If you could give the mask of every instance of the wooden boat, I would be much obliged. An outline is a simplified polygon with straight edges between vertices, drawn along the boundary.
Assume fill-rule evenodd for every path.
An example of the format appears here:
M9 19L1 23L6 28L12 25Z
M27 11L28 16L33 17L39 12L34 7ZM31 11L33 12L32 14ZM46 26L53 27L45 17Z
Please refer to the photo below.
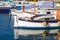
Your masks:
M60 28L60 27L59 27L60 25L59 25L60 24L60 20L58 20L56 19L56 15L55 14L50 14L50 12L47 12L47 14L41 14L39 15L39 12L36 13L36 0L34 0L34 11L32 15L32 12L25 12L24 6L21 7L23 8L23 12L18 12L18 11L16 12L16 9L15 12L12 12L13 18L14 18L14 34L15 34L15 39L17 39L19 37L19 35L24 35L25 36L34 34L37 35L37 34L41 34L44 33L46 30L48 33L51 33L51 34L57 33ZM21 11L21 10L18 10ZM54 15L54 16L51 15ZM39 10L40 11L40 10ZM55 16L55 17L54 17ZM40 20L39 19L40 19Z

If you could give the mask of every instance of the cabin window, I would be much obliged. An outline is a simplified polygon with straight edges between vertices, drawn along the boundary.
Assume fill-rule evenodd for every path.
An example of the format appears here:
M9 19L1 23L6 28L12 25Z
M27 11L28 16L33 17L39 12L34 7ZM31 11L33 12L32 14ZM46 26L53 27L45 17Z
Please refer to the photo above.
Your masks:
M38 13L40 13L39 11Z
M47 12L47 14L51 14L51 12Z
M21 4L21 2L18 3Z

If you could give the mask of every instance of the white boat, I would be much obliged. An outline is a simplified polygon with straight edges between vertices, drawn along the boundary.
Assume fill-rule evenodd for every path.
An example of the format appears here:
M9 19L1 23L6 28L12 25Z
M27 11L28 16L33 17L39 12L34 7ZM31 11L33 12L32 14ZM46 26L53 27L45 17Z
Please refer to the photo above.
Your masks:
M14 4L15 3L11 0L7 1L9 0L0 0L0 7L7 7L5 8L10 7L11 8Z
M15 39L17 39L19 37L19 35L24 35L24 36L27 36L27 35L33 35L34 34L35 35L44 33L45 31L49 30L49 32L48 33L51 33L54 34L54 33L57 33L59 29L59 26L57 25L57 22L59 21L55 20L56 19L56 15L51 16L51 13L55 13L51 11L50 9L51 13L49 12L49 14L47 14L45 17L43 14L40 14L43 15L42 17L41 16L38 16L38 17L33 17L39 15L40 13L39 12L43 13L43 11L41 12L41 10L39 10L39 12L36 12L36 15L35 15L31 13L31 14L26 12L18 12L22 10L17 10L15 9L15 12L12 11L12 14L14 19L14 35L15 35ZM44 17L49 18L47 20L42 20L42 19L46 19ZM50 17L54 17L53 19L50 20ZM45 13L44 14L46 14L47 13L46 10L44 11ZM33 20L31 19L32 17L37 19L34 19ZM41 20L38 20L38 19L41 19ZM49 17L48 15L50 15ZM48 10L49 11L49 10ZM47 17L46 16L47 16ZM46 23L47 22L47 23Z
M35 34L35 35L43 33L48 30L45 30L48 29L49 31L49 33L53 33L53 34L58 32L59 29L56 28L56 29L53 28L58 27L57 22L55 23L56 22L48 23L50 25L45 26L43 25L43 21L42 23L40 22L29 21L21 19L19 19L20 17L19 18L20 14L22 16L19 12L19 15L17 12L17 16L13 16L14 20L14 27L15 29L14 30L15 38L17 38L17 36L22 35L26 36L29 35ZM52 30L49 29L51 26ZM45 28L46 29L44 29L44 28Z

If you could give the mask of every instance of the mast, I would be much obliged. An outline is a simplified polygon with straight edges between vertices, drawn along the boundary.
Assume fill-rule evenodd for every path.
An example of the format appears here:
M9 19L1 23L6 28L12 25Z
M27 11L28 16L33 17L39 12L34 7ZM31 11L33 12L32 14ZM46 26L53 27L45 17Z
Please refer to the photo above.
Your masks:
M36 0L34 0L34 16L36 12Z
M23 2L22 6L23 4L22 8L23 12L25 11L25 7ZM25 0L24 1L25 3Z

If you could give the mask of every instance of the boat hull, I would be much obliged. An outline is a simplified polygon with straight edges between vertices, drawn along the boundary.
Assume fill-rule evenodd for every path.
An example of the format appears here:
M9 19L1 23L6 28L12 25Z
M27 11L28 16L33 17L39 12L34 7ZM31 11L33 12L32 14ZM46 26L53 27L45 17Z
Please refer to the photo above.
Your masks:
M44 33L44 32L49 30L48 34L49 33L53 33L53 34L58 32L58 31L60 27L56 24L58 23L47 23L50 25L45 26L41 23L43 22L33 22L20 20L17 18L19 17L13 16L14 20L14 30L15 38L16 40L19 36L20 35L24 35L25 36L33 34L35 34L35 35Z
M20 19L17 24L15 23L15 25L14 25L14 34L15 34L15 39L17 39L19 35L24 35L24 36L31 35L31 34L34 34L37 35L37 34L40 34L43 33L45 30L34 30L34 27L35 29L37 28L38 29L39 26L44 27L42 26L42 23L32 23L32 22L24 22L24 21L20 21ZM25 28L27 28L26 30ZM35 27L37 27L35 28ZM32 28L31 27L32 27ZM31 29L30 29L31 28Z

